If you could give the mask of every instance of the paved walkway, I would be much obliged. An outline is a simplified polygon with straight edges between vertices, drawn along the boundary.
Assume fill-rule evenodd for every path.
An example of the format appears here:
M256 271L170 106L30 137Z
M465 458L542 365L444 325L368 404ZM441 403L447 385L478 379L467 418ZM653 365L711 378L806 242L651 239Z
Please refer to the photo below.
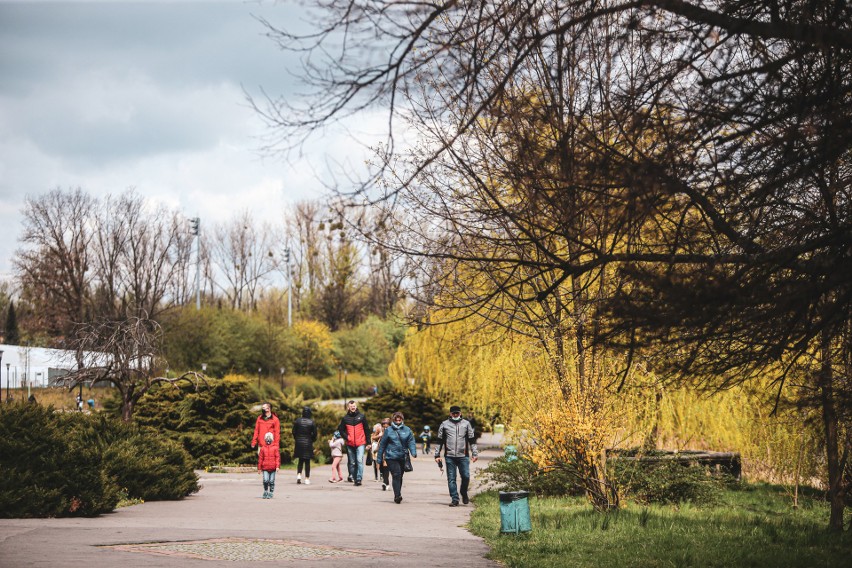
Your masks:
M450 509L445 475L441 476L433 459L413 459L414 471L405 475L402 504L394 504L392 491L382 492L380 483L372 482L372 468L364 468L370 475L360 488L346 482L329 484L330 466L314 466L310 486L296 484L294 470L283 470L278 473L275 499L261 500L262 486L258 473L201 474L202 491L181 501L152 502L125 508L96 518L30 519L0 519L0 568L36 566L100 568L129 567L256 567L258 562L274 565L328 567L404 566L433 567L455 565L470 568L499 566L484 557L489 547L465 529L473 504ZM473 469L478 471L501 452L494 447L483 451ZM480 446L493 445L499 440L484 434ZM471 490L475 493L480 486L474 475Z

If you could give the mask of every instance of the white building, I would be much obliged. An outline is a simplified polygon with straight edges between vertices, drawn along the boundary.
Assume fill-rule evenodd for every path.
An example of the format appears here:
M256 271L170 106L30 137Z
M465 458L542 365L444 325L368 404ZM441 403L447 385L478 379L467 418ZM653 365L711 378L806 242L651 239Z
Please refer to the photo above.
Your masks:
M0 344L0 389L26 387L41 387L54 386L57 379L71 370L77 369L74 351L13 345Z

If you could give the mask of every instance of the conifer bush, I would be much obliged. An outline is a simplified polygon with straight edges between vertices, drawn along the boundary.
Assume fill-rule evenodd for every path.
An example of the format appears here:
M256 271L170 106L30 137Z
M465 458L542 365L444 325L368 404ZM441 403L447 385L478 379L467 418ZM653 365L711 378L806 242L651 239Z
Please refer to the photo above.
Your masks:
M0 406L0 426L5 434L0 441L0 516L11 518L24 517L94 516L114 509L122 497L145 500L178 499L197 491L199 487L187 453L177 445L161 436L155 431L126 424L117 417L101 414L91 415L74 412L57 412L52 406L24 403Z
M360 405L360 409L367 415L370 424L374 424L384 417L390 417L394 412L399 411L405 415L405 423L413 430L419 431L423 426L429 425L437 435L438 425L447 418L448 414L442 403L422 393L408 393L397 391L386 391L371 398Z
M190 386L160 386L152 389L139 401L133 418L140 425L156 429L165 436L181 445L190 454L192 466L201 469L227 464L256 465L257 453L250 445L261 402L270 402L281 423L282 433L280 448L283 464L292 461L294 442L289 434L292 421L301 414L301 397L295 401L281 400L279 390L258 392L253 383L241 378L223 380L209 379L206 387L197 390Z
M148 501L157 500L176 500L199 491L198 478L193 470L190 456L180 445L173 441L161 437L152 432L137 431L104 449L104 465L106 472L118 481L129 497Z
M735 482L728 476L712 476L705 468L698 466L687 466L674 461L663 461L651 463L637 461L609 460L612 478L619 488L619 493L628 499L643 504L673 504L683 502L689 502L697 505L714 503L726 482Z
M28 517L93 516L112 510L119 501L119 487L116 480L107 474L103 466L102 453L96 448L90 448L80 436L69 435L69 424L80 416L55 414L53 408L27 403L15 403L0 406L0 428L5 433L0 439L0 510L0 516L8 518Z

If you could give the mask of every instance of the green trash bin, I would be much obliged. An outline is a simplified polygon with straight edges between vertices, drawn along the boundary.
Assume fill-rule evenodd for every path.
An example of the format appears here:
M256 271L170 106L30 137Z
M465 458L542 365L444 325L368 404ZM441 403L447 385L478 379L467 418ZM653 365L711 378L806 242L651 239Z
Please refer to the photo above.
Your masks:
M503 492L499 492L501 523L501 533L512 533L517 534L521 532L527 532L531 531L530 513L529 506L529 492L525 491Z

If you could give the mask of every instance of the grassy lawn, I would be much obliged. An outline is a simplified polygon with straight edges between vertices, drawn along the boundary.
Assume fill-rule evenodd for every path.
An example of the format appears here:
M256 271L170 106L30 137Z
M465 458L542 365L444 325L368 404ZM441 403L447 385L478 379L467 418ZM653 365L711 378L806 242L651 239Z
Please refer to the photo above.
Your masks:
M529 498L532 533L501 535L499 502L497 492L482 493L475 498L476 508L471 519L470 528L474 534L483 537L492 548L491 558L513 567L541 566L592 567L820 567L832 568L852 567L852 534L847 530L840 536L827 532L828 506L816 496L800 498L800 508L794 511L789 497L781 488L765 485L746 485L740 489L724 491L714 505L642 506L631 504L619 511L608 515L595 513L583 498Z

